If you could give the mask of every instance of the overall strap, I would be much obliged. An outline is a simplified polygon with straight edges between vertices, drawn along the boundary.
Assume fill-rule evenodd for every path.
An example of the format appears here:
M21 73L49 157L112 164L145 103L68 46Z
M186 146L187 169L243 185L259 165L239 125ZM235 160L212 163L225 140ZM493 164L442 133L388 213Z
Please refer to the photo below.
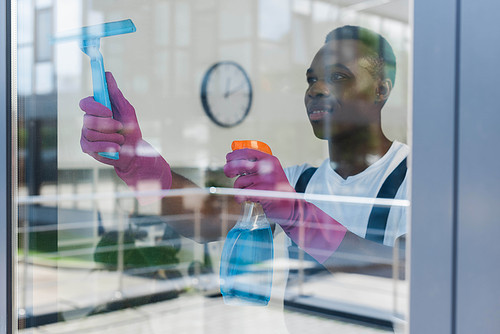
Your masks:
M291 242L291 246L288 247L288 254L289 258L294 259L299 259L299 253L303 252L303 260L305 260L315 264L313 267L304 269L304 272L309 275L310 274L326 271L326 268L316 261L312 256L299 249L298 245L292 240ZM305 193L306 188L311 178L318 168L316 167L310 167L303 171L298 180L295 186L295 191L298 193ZM290 269L290 274L297 274L298 270L294 269ZM288 278L289 282L291 279L291 275Z
M295 186L295 191L298 193L304 193L309 182L311 178L318 168L316 167L311 167L303 171L298 180Z
M376 206L374 205L369 217L365 239L377 242L383 244L385 232L387 224L387 220L391 206ZM382 185L377 195L377 198L394 199L398 190L400 187L405 177L407 170L407 158L405 158L393 171L386 179Z

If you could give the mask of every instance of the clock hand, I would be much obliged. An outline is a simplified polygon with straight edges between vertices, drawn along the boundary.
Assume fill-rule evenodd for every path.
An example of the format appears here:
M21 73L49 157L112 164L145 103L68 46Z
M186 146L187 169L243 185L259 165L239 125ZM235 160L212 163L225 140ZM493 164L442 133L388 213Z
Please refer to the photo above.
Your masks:
M226 98L235 93L239 91L245 84L245 82L243 82L238 85L238 86L234 88L230 91L226 91L225 95L223 96Z
M229 91L230 83L230 78L227 78L226 83L226 87L225 91L224 98L226 98L230 95Z

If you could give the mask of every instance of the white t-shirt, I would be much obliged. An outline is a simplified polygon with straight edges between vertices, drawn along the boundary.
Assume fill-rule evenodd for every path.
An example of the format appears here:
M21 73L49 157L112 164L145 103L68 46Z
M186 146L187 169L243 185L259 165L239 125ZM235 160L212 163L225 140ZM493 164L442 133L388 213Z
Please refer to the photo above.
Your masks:
M365 237L369 218L373 205L357 203L357 196L361 200L368 198L376 198L380 188L388 176L408 155L410 147L395 140L387 153L361 173L344 179L334 171L330 164L330 160L326 159L312 176L305 190L305 198L343 225L350 231L361 237ZM389 213L384 239L384 245L392 246L398 237L407 233L406 214L407 206L392 206ZM285 173L291 185L295 186L302 172L311 166L306 164L285 168ZM311 198L308 194L319 194L343 196L349 196L347 201L324 201ZM407 177L406 175L401 186L396 194L395 199L407 199Z

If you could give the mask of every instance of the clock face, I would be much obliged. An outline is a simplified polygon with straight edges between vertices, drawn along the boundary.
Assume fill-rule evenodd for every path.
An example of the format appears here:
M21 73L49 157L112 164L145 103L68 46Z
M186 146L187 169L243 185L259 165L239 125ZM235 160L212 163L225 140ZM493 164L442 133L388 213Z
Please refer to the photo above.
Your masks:
M203 79L201 90L201 100L205 111L211 120L216 124L223 127L232 127L242 122L249 112L252 101L252 89L250 81L246 73L242 67L236 63L231 61L217 62L207 70Z

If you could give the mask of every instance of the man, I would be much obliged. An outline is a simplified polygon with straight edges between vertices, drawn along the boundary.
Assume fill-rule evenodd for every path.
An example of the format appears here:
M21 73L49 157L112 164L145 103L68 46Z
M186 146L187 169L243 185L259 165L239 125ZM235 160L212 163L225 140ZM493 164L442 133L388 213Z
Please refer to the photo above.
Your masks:
M398 142L393 143L384 135L381 125L381 111L390 95L395 79L395 56L388 42L381 36L369 30L358 27L346 26L334 30L328 34L324 46L318 51L306 73L308 85L305 96L306 111L315 135L320 139L328 140L329 156L301 190L307 194L319 194L376 198L381 191L384 198L406 199L406 160L409 150L407 146ZM396 239L406 234L406 210L401 207L381 208L368 205L308 199L315 207L297 200L294 204L301 203L301 208L289 209L283 214L285 204L264 200L264 210L268 205L267 216L275 219L293 240L299 243L298 229L290 232L289 225L299 222L305 236L299 245L317 260L326 266L335 265L338 254L344 253L391 258L390 248L379 245L393 246ZM263 164L276 165L272 158L262 155L262 161L256 156L238 152L228 154L228 163L225 167L226 175L233 177L241 174L234 184L239 188L290 191L291 185L295 186L303 174L311 166L305 165L284 169L285 178L281 175L270 177L273 173L252 175L255 170L266 170ZM277 166L272 170L278 174L282 167ZM347 227L346 233L342 236L342 227ZM257 161L248 163L248 159ZM301 214L293 213L302 210Z
M346 26L334 30L328 35L324 45L315 56L306 74L308 85L305 96L307 114L315 135L329 144L329 158L304 182L303 174L309 165L296 166L284 170L276 157L250 149L244 149L229 153L224 171L228 177L237 177L234 188L278 191L288 193L305 192L306 199L311 194L337 195L376 198L385 187L386 180L392 180L393 171L398 171L398 182L389 181L390 195L381 197L402 199L406 198L406 172L405 159L409 151L406 145L386 139L381 127L381 111L389 96L395 80L395 58L391 47L382 36L361 27ZM248 196L243 193L235 199L239 202L247 199L261 203L268 218L279 224L291 239L318 261L328 267L336 265L337 254L344 252L390 257L395 240L406 233L405 209L396 207L388 208L380 214L372 205L315 200L304 200L299 197L275 198ZM117 173L132 189L140 190L189 188L197 186L183 177L171 172L168 163L143 140L134 109L120 92L112 75L107 72L108 86L113 112L96 102L90 97L82 100L80 106L85 113L81 142L82 150L102 162L114 166ZM225 233L220 226L220 210L212 197L204 200L200 235L206 240L215 240ZM184 213L189 210L182 198L163 198L163 209L168 214ZM175 225L178 231L189 237L196 236L192 221L186 220ZM120 160L113 160L102 157L96 152L119 152ZM232 200L228 207L231 212L239 213L239 205ZM306 185L299 191L295 188L300 179Z

